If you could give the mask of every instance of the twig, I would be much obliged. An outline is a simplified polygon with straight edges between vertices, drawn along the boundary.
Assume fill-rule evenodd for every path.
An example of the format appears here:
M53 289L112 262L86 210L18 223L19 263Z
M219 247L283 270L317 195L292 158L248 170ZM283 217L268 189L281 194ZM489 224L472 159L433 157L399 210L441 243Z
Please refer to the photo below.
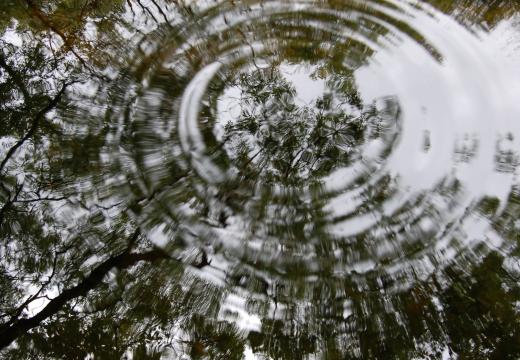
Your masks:
M8 151L4 159L0 164L0 173L1 173L9 160L20 147L30 138L34 135L38 128L41 122L44 118L47 113L56 107L64 93L66 89L71 83L65 83L60 90L52 100L42 109L38 112L30 128L26 134L12 147Z

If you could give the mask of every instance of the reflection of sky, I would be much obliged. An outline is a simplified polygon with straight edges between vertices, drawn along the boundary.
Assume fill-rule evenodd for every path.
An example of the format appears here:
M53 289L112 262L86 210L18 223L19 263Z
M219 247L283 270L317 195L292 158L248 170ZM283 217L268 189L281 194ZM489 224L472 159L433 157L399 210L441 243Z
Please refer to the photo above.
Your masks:
M326 85L324 80L319 78L313 79L310 76L313 70L313 68L306 66L291 65L287 64L281 64L280 69L282 74L295 88L297 94L295 100L296 104L300 106L309 106L314 104L315 100L324 94Z
M8 28L5 31L1 38L3 40L8 43L18 47L22 46L23 42L21 37L18 32L14 29L16 29L18 24L17 21L13 21L13 25Z
M488 194L503 198L508 194L513 180L511 175L496 173L494 163L495 149L499 136L511 132L517 145L520 138L520 103L517 98L520 93L520 52L503 51L512 48L512 41L520 42L519 30L513 30L513 20L501 22L490 34L480 32L475 36L447 16L440 14L435 18L416 12L415 17L406 19L414 28L419 29L444 57L443 63L439 64L421 47L411 39L405 37L397 47L378 52L369 65L356 72L358 86L365 101L387 95L397 95L403 115L401 141L391 156L389 166L390 171L399 174L404 185L418 190L430 188L442 178L454 171L474 195ZM474 158L467 164L453 164L454 148L457 140L468 135L478 140L478 150ZM431 148L423 152L425 131L429 134Z

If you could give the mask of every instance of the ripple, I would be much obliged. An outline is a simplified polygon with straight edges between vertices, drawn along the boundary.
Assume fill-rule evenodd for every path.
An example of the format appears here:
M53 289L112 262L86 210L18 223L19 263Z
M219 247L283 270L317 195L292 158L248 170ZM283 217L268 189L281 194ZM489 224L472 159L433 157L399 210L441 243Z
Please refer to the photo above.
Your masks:
M193 8L196 20L180 22L158 30L143 39L144 55L138 56L133 71L142 76L140 86L119 105L124 112L113 141L119 144L124 136L134 139L136 149L123 152L120 161L126 163L133 183L154 199L141 217L144 227L160 228L168 240L160 245L184 255L194 248L203 249L213 260L213 269L200 273L245 298L282 303L279 293L297 294L302 301L322 282L390 291L402 289L463 257L478 257L491 249L507 251L511 243L495 225L516 190L520 128L514 85L510 87L514 61L498 54L489 33L465 27L429 6L408 1L306 1L232 1ZM490 213L489 201L498 203Z

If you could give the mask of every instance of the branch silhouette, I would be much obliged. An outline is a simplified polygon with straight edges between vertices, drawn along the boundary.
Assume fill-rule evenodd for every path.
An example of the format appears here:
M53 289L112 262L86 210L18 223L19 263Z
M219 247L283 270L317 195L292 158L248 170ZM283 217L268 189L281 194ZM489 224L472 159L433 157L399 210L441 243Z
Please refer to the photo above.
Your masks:
M74 287L64 290L61 294L54 298L38 313L31 317L22 319L0 326L0 349L5 348L17 339L25 334L30 330L38 326L45 320L59 312L65 304L74 299L86 296L88 292L97 287L102 281L105 276L113 269L117 269L121 270L129 268L141 261L152 262L164 259L171 259L170 255L159 249L155 249L150 251L142 253L133 253L128 250L118 255L109 258L95 267L90 274Z

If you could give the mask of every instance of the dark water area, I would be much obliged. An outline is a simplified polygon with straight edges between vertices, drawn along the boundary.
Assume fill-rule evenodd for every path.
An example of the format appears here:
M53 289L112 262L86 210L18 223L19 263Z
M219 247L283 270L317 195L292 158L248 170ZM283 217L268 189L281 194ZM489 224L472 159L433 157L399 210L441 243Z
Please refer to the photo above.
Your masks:
M0 8L0 359L498 359L520 359L520 5L517 1L309 0L191 0L2 0Z

